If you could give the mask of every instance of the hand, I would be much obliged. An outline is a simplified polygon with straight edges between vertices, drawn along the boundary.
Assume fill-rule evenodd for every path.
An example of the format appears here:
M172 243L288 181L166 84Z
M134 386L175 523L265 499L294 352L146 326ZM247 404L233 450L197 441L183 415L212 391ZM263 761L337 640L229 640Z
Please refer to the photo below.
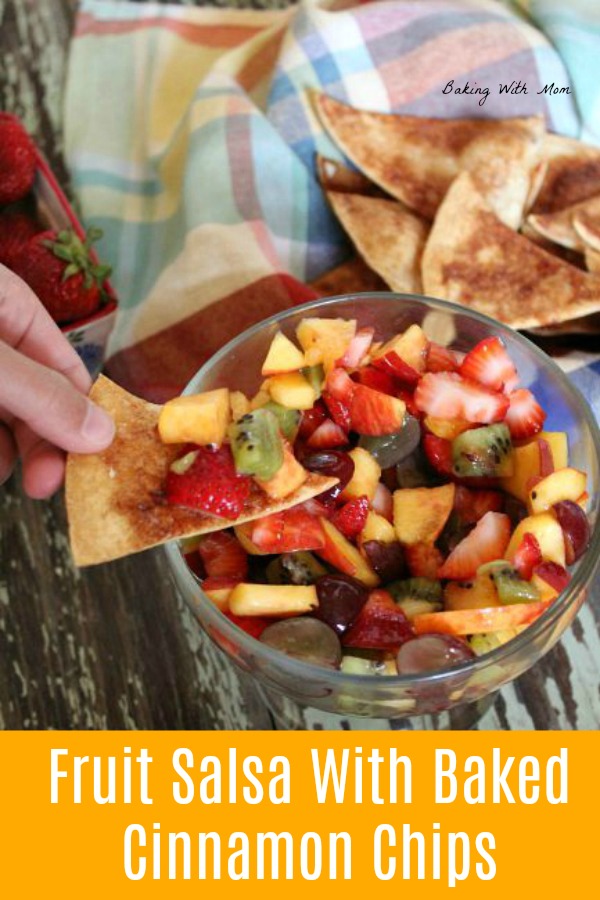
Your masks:
M24 489L29 496L40 499L52 495L62 484L65 465L65 451L88 453L100 451L110 444L114 435L114 423L106 413L87 399L91 380L82 362L30 288L10 270L0 264L0 485L10 476L17 459L21 457Z

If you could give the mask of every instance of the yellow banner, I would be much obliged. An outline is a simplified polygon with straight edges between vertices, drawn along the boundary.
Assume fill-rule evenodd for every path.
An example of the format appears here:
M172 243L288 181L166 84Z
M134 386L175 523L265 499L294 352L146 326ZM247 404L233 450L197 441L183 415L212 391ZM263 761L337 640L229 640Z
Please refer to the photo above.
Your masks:
M193 733L53 732L48 733L6 733L0 736L0 794L2 806L0 887L7 896L30 897L60 891L61 898L198 896L247 898L248 887L257 887L264 898L329 898L336 889L358 893L390 889L426 899L454 891L464 898L561 897L596 883L598 830L593 826L600 803L599 733L383 733L197 732Z

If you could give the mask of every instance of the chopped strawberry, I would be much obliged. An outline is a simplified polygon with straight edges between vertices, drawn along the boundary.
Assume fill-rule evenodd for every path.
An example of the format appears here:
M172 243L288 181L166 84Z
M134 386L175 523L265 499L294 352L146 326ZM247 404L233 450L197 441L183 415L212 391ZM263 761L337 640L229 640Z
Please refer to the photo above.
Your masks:
M400 388L395 393L396 397L404 402L408 413L418 419L422 419L422 413L417 407L414 401L414 393L408 389Z
M503 558L510 539L511 531L511 523L509 517L503 513L493 512L488 512L479 521L473 530L455 547L439 570L438 577L446 579L455 579L460 580L474 577L478 568L485 563Z
M520 577L528 581L531 579L535 567L542 563L542 555L540 546L536 537L532 534L528 532L523 535L522 540L514 555L513 564Z
M522 388L509 394L509 408L506 414L505 421L511 433L512 439L519 440L531 437L542 430L546 415L532 393L527 389Z
M412 545L408 545L404 547L405 558L409 572L412 577L421 577L434 580L438 578L438 572L444 561L443 557L439 549L434 544L420 543Z
M360 434L375 436L391 434L399 430L402 426L406 409L405 404L398 399L359 384L355 388L350 407L351 428Z
M358 367L366 355L372 343L375 329L367 327L358 330L350 342L346 351L336 365L350 369Z
M238 616L228 611L223 614L234 624L254 638L258 639L267 626L273 623L273 620L263 616ZM235 648L233 650L235 654Z
M393 497L392 492L384 483L380 481L376 488L371 505L374 512L382 516L391 522L393 519ZM393 488L397 488L397 480Z
M323 392L323 400L332 419L335 424L346 433L350 430L350 411L349 406L339 399L334 397L329 392Z
M197 550L194 550L185 554L186 563L193 573L200 579L204 579L206 576L206 572L201 557Z
M355 380L364 385L380 392L395 396L398 389L398 384L392 375L388 373L369 365L358 370L354 375Z
M487 424L502 421L508 409L509 401L504 394L493 391L473 381L468 380L455 373L449 372L426 373L421 379L415 390L414 398L417 408L431 416L446 419L462 419L474 423Z
M17 117L5 112L0 112L0 205L7 205L21 199L27 195L33 185L37 163L35 147L31 138Z
M336 527L346 538L351 539L355 538L363 529L366 523L369 510L369 501L367 496L362 496L351 500L335 511L331 517L331 521Z
M169 504L201 510L207 513L230 520L238 518L241 514L251 490L252 480L249 476L239 475L236 471L231 450L228 444L224 444L216 450L206 446L194 448L195 457L189 467L181 475L169 469L166 481L166 497ZM190 450L186 448L184 455Z
M367 601L362 608L352 626L342 637L343 646L367 649L394 650L406 641L415 636L412 627L405 615L387 591L380 589L371 592Z
M211 576L203 579L202 582L202 586L205 591L215 591L227 589L231 589L243 581L243 578L238 578L222 576Z
M451 441L426 433L422 437L423 449L428 461L434 470L439 474L448 478L453 478L453 463L452 446Z
M327 417L327 412L322 400L317 400L313 407L310 409L303 411L298 433L298 436L302 439L307 439Z
M515 389L519 380L518 374L502 340L497 337L488 337L477 344L465 357L459 371L462 377L476 382L496 391L504 391L508 393Z
M349 407L356 387L355 383L344 369L338 367L331 370L327 377L325 386L327 394Z
M203 562L207 578L224 578L244 580L248 573L248 555L235 536L226 530L207 534L201 538L198 548L198 552Z
M426 371L435 373L445 371L453 372L458 371L459 363L456 354L450 349L430 340L427 347L426 356Z
M500 491L492 490L482 490L470 489L462 485L458 485L455 492L454 509L463 524L475 524L488 512L502 512L504 508L504 496Z
M327 448L343 446L348 443L348 435L341 427L327 417L315 430L308 439L307 445L312 448Z
M319 521L304 508L300 506L291 508L262 518L255 521L252 529L251 540L263 553L278 553L293 552L299 550L314 550L324 548L325 540Z
M377 357L372 360L372 365L376 368L382 371L390 374L405 384L414 385L419 381L420 373L406 362L393 350L389 350L385 355Z

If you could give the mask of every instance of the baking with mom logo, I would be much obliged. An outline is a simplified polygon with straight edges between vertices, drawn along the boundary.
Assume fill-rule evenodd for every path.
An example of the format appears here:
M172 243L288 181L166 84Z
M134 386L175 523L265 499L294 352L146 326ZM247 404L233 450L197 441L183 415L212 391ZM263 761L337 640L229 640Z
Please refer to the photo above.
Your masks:
M560 805L568 802L568 748L561 748L554 754L513 756L494 746L481 755L462 756L450 749L438 748L430 755L413 758L393 748L309 748L306 760L280 755L244 755L231 746L220 755L199 755L185 746L170 753L169 764L157 767L148 749L124 747L121 755L77 755L64 748L51 748L49 762L50 804L131 807L132 820L123 828L121 870L129 881L188 880L351 880L354 860L360 848L361 872L366 859L377 881L434 879L453 887L470 877L487 883L497 876L497 842L493 831L454 831L433 820L427 828L413 824L424 783L433 805L446 808L454 804L491 807L491 823L497 806ZM167 807L187 807L214 826L205 831L170 830L158 820ZM320 811L334 811L340 830L302 830L306 819L298 812L313 806L310 822L326 821ZM289 829L276 830L283 809ZM276 823L272 830L252 830L249 821L261 828ZM373 827L366 808L380 819ZM212 819L223 806L227 816ZM296 781L295 770L301 770L302 778ZM399 808L404 822L396 821Z

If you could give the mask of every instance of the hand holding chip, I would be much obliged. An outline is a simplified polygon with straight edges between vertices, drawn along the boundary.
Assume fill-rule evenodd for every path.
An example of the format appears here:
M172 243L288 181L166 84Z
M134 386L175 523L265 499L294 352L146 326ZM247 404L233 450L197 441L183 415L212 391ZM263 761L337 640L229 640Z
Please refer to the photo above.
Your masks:
M110 444L114 435L114 424L108 415L85 397L92 382L82 362L29 287L11 271L0 264L0 485L9 477L19 456L22 463L24 489L29 496L42 499L49 496L60 487L64 474L64 451L87 453L100 451Z

